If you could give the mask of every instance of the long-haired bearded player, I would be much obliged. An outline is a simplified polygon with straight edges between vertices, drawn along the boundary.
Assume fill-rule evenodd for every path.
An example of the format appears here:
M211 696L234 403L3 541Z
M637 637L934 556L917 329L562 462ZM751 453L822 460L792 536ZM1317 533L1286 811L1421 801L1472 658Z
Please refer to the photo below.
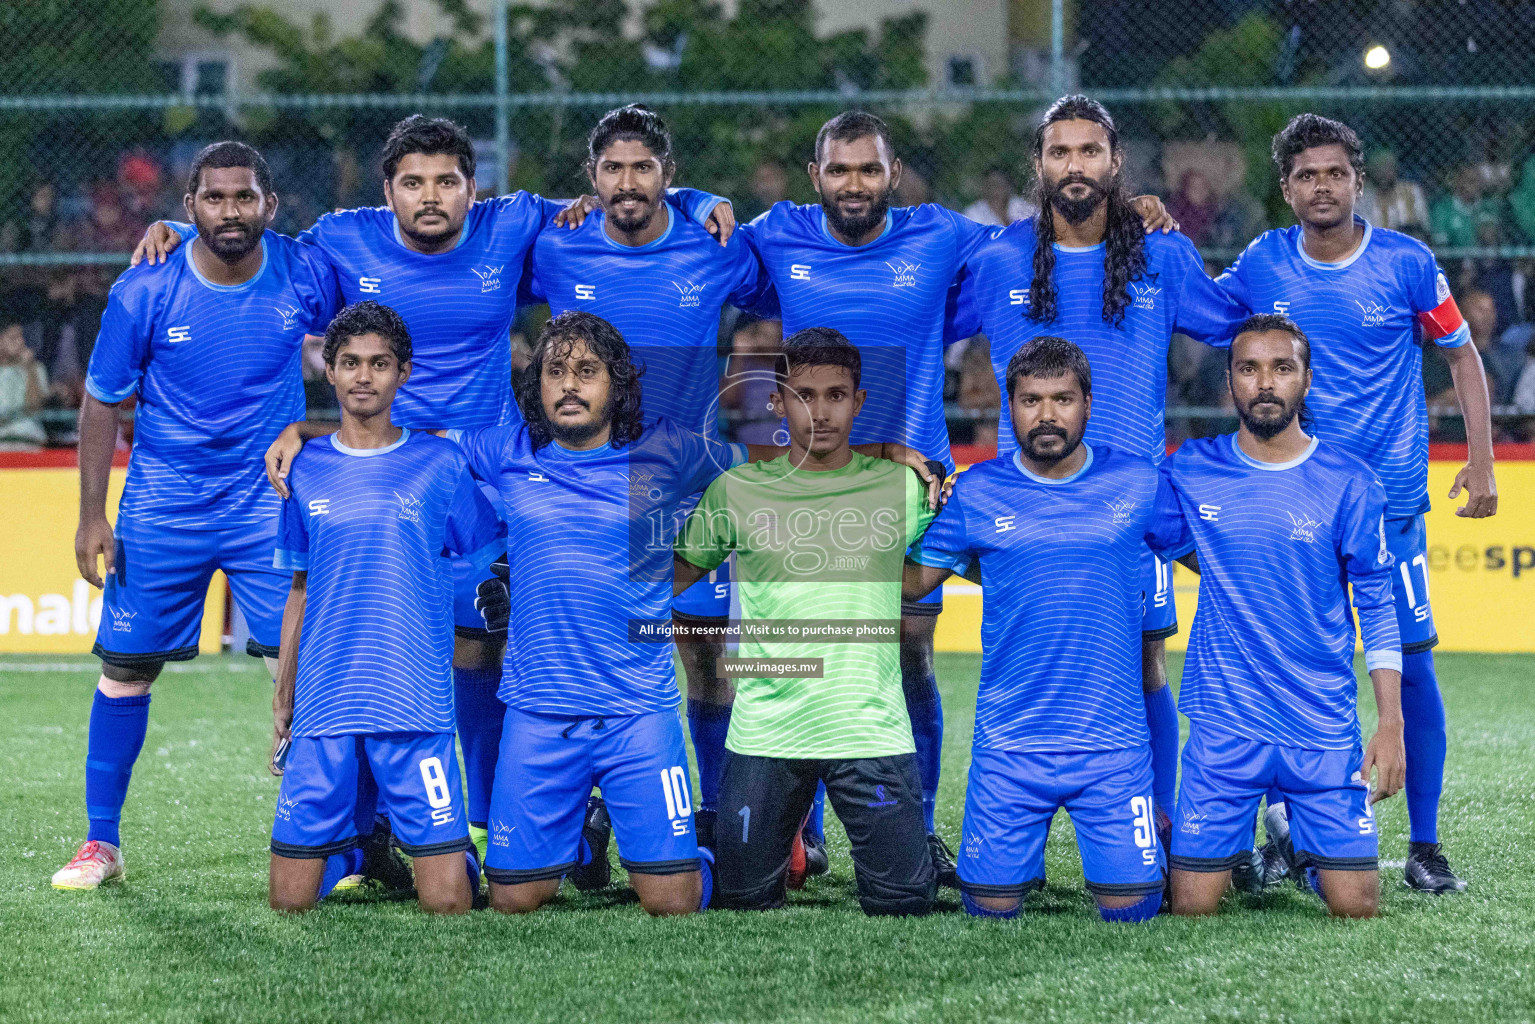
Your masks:
M1081 346L1094 370L1094 414L1087 427L1086 440L1160 463L1166 453L1164 420L1168 347L1175 332L1212 344L1226 343L1246 315L1208 276L1193 244L1180 233L1148 234L1123 182L1123 156L1115 123L1101 103L1074 94L1057 100L1042 116L1035 133L1033 153L1039 215L998 230L973 254L950 295L948 338L962 338L984 331L1000 387L1011 357L1032 337L1061 336ZM1176 708L1166 682L1165 639L1177 631L1170 565L1146 550L1142 557L1144 615L1142 625L1143 688L1151 742L1159 829L1165 829L1175 790L1179 733ZM1005 405L999 430L999 455L1008 456L1017 447Z

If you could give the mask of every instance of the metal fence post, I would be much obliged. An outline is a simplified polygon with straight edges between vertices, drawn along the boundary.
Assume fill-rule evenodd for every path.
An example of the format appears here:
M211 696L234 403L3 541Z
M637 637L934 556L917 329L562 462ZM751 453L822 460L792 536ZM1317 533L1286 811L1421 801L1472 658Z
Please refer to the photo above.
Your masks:
M496 181L496 191L499 196L510 192L509 158L510 150L508 62L508 27L507 0L492 0L494 7L495 86L495 123L497 160Z
M1050 79L1052 99L1060 96L1064 93L1066 80L1064 60L1064 0L1051 0L1051 52Z

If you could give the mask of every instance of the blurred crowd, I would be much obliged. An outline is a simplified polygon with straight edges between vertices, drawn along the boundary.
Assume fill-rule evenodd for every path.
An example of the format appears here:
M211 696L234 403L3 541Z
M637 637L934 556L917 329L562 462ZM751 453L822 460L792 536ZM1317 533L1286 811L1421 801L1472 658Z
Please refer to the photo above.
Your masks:
M1494 418L1496 441L1535 440L1535 294L1530 293L1535 261L1486 257L1476 250L1535 244L1535 155L1518 168L1493 161L1466 162L1433 181L1412 180L1389 150L1371 154L1360 211L1373 223L1417 236L1447 255L1441 259L1486 367L1493 404L1514 414ZM71 444L86 368L109 287L122 266L115 262L26 264L0 268L0 450ZM184 217L181 204L188 153L155 154L137 149L120 154L111 177L70 186L39 179L18 209L0 221L0 255L127 254L153 219ZM1270 225L1248 186L1248 169L1237 147L1220 143L1168 143L1129 172L1143 190L1158 192L1193 242L1212 256L1206 268L1216 274L1246 243ZM730 313L721 329L722 417L742 439L768 441L776 427L767 412L761 374L742 371L770 366L779 338L778 324ZM282 193L277 231L302 231L329 205L375 202L356 163L297 151L273 156L279 180L299 187ZM1229 409L1222 354L1179 336L1168 355L1169 441L1225 430L1234 422L1183 410ZM907 163L895 203L943 202L979 222L1004 227L1037 211L1015 169L998 163L964 184L961 195L939 195L921 158ZM999 397L984 336L949 348L945 388L955 444L993 444ZM744 195L733 197L742 221L795 194L800 168L767 158L752 168ZM1431 345L1423 358L1433 440L1464 440L1447 366ZM332 408L334 403L316 350L304 359L311 408ZM540 320L535 310L519 320L513 342L515 368Z

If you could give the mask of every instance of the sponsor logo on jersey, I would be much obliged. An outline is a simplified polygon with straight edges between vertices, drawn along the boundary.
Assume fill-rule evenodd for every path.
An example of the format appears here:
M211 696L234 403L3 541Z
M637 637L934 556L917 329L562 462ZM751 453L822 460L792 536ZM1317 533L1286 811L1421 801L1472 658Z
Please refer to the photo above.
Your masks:
M1276 300L1273 305L1273 310L1276 314L1283 315L1288 315L1291 302L1287 300Z
M1354 300L1356 305L1360 308L1362 316L1361 326L1370 327L1385 326L1390 309L1371 299L1368 303Z
M921 269L921 265L912 263L904 259L893 261L884 261L894 274L893 287L916 287L916 272Z
M308 502L309 513L310 517L330 514L328 499L315 499Z
M1009 305L1020 306L1025 306L1029 304L1030 298L1030 289L1026 288L1015 288L1008 291Z
M1436 277L1436 300L1440 305L1450 298L1451 290L1444 273L1441 270Z
M679 292L679 308L699 308L700 300L703 285L691 283L685 285L679 282L673 282L674 286Z
M529 482L548 482L548 477L538 471L530 470L527 477Z
M392 492L400 506L400 510L397 519L417 523L421 522L422 500L408 495L403 495L398 492Z
M132 619L136 616L136 612L114 609L109 609L113 619L113 624L112 628L114 632L131 632L132 626Z
M167 332L167 342L171 344L176 344L185 342L190 340L190 326L175 326L169 328Z
M275 309L282 319L282 331L293 331L297 326L297 319L300 312L299 308L295 306L276 306Z
M1382 565L1386 564L1391 558L1387 543L1387 539L1385 523L1385 517L1381 516L1378 523L1379 543L1378 563Z
M595 286L587 284L577 284L574 289L575 295L578 300L584 300L589 301L595 299Z
M994 522L998 533L1010 531L1016 529L1014 521L1016 517L1013 515L995 517Z
M810 277L811 266L802 264L792 264L790 267L790 276L792 280L803 281L808 281Z
M1152 284L1144 284L1131 281L1128 286L1134 297L1133 304L1134 308L1149 311L1154 311L1156 299L1162 292L1161 288Z
M502 286L501 273L506 265L493 265L487 264L482 267L472 267L471 271L480 279L482 287L482 293L499 290Z
M382 279L378 277L359 276L358 281L360 292L371 294L381 294Z
M1129 498L1123 498L1112 501L1103 502L1112 511L1112 521L1114 525L1128 525L1131 521L1131 516L1137 507L1137 503Z
M1315 543L1315 535L1321 524L1312 519L1305 512L1298 515L1293 512L1287 512L1293 526L1290 539L1311 543Z
M1201 504L1198 508L1199 515L1201 519L1213 523L1218 521L1218 515L1223 506L1207 504Z

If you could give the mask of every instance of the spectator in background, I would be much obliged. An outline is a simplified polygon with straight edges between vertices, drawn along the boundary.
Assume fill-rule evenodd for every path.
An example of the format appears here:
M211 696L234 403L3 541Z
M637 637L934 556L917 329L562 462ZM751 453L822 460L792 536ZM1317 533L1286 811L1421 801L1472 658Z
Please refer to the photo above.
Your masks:
M1373 225L1406 232L1421 237L1426 234L1429 222L1428 205L1422 188L1418 184L1399 178L1396 154L1389 150L1378 150L1371 157L1368 164L1361 198L1355 209Z
M1473 290L1488 292L1495 303L1499 323L1505 326L1525 320L1521 303L1525 286L1522 267L1509 259L1490 257L1465 261L1461 277L1461 291ZM1504 244L1501 221L1496 216L1479 219L1476 223L1476 245L1495 249Z
M981 197L962 212L969 219L988 226L1005 227L1017 221L1031 218L1038 211L1034 205L1017 193L1016 185L1007 167L995 165L986 170L982 180Z
M49 391L44 369L26 343L22 325L9 316L0 321L0 450L29 450L41 447L46 440L46 433L38 414L43 407Z
M1525 238L1535 240L1535 154L1532 154L1524 163L1518 183L1510 193L1508 199L1515 223Z
M1520 412L1530 417L1535 417L1535 337L1531 337L1524 352L1524 362L1514 387L1511 402ZM1520 440L1535 440L1535 420L1525 420L1517 429Z
M1477 245L1478 223L1483 218L1497 219L1496 201L1485 198L1481 173L1475 166L1468 164L1457 168L1452 180L1452 192L1435 201L1430 216L1430 236L1434 246L1471 247Z
M921 205L935 201L931 182L933 173L932 161L923 153L912 153L902 164L902 171L899 184L895 191L892 205L901 207Z
M1222 214L1221 202L1204 173L1196 169L1189 169L1183 173L1177 189L1167 204L1168 210L1180 226L1181 231L1197 246L1204 247L1213 244L1216 228Z
M1485 291L1475 290L1466 294L1460 305L1474 344L1482 358L1488 381L1489 395L1494 406L1511 402L1516 383L1524 362L1524 352L1517 347L1508 346L1501 343L1500 319L1494 296Z
M743 312L735 321L725 375L720 382L720 408L731 414L725 435L738 443L772 445L786 443L781 428L782 418L772 413L770 397L777 389L776 369L782 342L782 325L780 321L761 319Z
M1492 296L1485 291L1473 290L1461 296L1458 303L1471 335L1471 339L1483 359L1490 399L1495 406L1500 404L1500 396L1507 394L1511 368L1496 366L1490 355L1499 349L1495 344L1498 324L1497 308ZM1466 438L1463 419L1459 415L1434 416L1434 408L1445 408L1452 413L1459 409L1448 364L1436 346L1425 344L1423 362L1424 387L1430 412L1430 435L1433 440L1454 443L1464 442Z
M777 203L789 199L789 178L786 168L776 160L769 158L758 162L752 172L749 185L749 193L738 219L749 221L767 210Z
M39 252L48 251L54 247L58 224L58 195L56 186L44 180L34 187L29 198L28 206L20 218L7 222L0 230L0 251L11 252Z
M122 154L117 167L117 179L119 194L124 207L132 217L150 222L163 216L175 216L180 211L164 208L162 190L165 175L159 161L142 149L136 149Z
M996 414L1000 411L1000 392L990 358L989 342L985 335L976 335L956 345L959 383L955 400L960 410L974 416L965 423L952 426L951 433L958 443L967 443L983 447L996 448L998 441L998 423ZM956 358L946 355L945 363L951 365Z

